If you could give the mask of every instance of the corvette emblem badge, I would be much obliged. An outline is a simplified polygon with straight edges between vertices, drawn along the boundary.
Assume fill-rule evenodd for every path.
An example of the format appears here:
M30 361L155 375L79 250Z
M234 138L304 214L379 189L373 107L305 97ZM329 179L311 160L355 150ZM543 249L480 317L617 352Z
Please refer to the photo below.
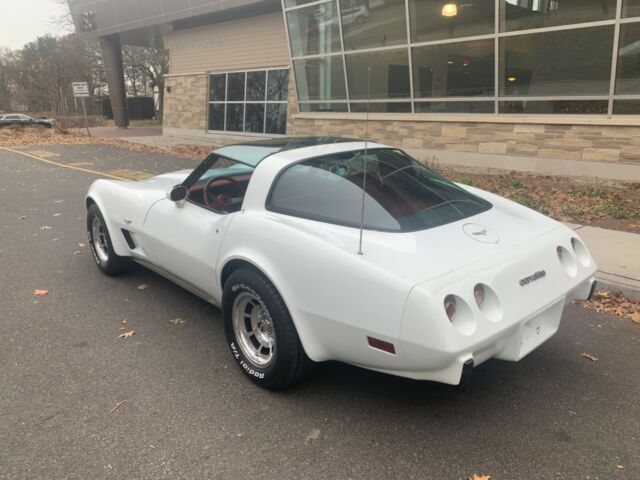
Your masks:
M471 238L480 242L487 243L498 243L499 237L494 233L482 225L473 223L467 223L462 227L465 234Z

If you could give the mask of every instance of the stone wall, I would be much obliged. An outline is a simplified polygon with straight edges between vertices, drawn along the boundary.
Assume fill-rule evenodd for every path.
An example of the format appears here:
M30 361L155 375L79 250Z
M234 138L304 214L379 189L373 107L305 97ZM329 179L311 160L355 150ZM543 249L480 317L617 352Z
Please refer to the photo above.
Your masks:
M515 123L498 123L376 120L369 120L368 137L373 140L408 149L421 150L433 149L460 152L470 152L570 160L640 164L640 127L626 126L527 124ZM334 135L346 137L363 138L365 126L364 120L355 120L320 118L306 118L301 114L299 118L289 119L294 135Z
M200 130L204 132L206 128L207 114L206 110L207 100L207 78L205 74L197 74L193 75L167 76L165 82L165 89L163 123L163 127L174 128L193 129Z

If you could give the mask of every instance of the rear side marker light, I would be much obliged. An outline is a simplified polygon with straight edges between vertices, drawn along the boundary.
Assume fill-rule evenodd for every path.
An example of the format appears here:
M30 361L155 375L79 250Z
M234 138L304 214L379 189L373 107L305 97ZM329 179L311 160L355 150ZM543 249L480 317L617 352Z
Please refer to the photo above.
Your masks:
M447 295L449 296L445 297L444 304L445 311L450 321L451 321L455 318L457 307L455 298L451 295Z
M369 346L376 349L392 354L396 354L395 348L393 344L373 337L367 337Z

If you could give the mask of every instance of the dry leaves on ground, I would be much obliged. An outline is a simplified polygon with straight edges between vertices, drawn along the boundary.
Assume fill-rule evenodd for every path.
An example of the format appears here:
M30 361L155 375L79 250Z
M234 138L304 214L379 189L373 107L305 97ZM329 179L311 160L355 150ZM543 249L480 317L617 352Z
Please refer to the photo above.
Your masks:
M125 401L126 400L122 400L122 401L117 402L112 408L109 413L109 414L113 414L116 411L122 406Z
M137 289L143 291L141 290L145 290L150 287L148 286L150 285L145 284L141 284L137 286Z
M37 289L33 291L33 295L36 296L41 296L48 295L49 291L47 290L41 289Z
M592 362L596 362L600 359L599 358L589 353L585 353L587 352L583 353L582 352L581 356L592 361Z
M134 334L135 336L135 332L134 330L130 330L125 332L120 333L117 337L118 339L123 338L131 338Z
M180 317L168 321L168 323L170 323L174 325L182 325L186 323L186 320L185 320Z
M640 301L626 297L620 292L615 292L597 291L590 301L575 302L583 305L583 307L600 313L605 312L623 318L627 318L631 320L636 324L640 324Z

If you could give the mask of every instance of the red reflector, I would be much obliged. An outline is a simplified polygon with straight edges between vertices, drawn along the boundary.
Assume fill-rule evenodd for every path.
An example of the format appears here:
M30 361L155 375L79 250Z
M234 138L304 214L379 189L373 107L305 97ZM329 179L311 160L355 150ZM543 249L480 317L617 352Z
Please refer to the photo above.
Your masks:
M393 344L382 340L371 337L367 337L368 343L371 347L393 354L395 354L395 348Z

